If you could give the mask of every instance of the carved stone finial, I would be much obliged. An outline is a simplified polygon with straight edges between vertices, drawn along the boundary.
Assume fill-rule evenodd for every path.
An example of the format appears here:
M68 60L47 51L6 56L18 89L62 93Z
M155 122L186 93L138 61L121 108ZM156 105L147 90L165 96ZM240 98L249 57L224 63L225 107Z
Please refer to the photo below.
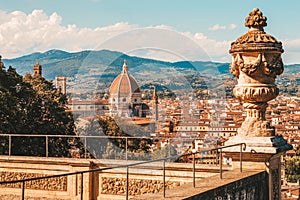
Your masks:
M250 12L248 17L246 17L245 23L244 23L246 27L250 27L247 33L239 37L236 41L232 42L231 46L230 53L250 52L259 52L263 51L274 52L279 52L283 53L282 43L272 36L272 35L265 33L263 27L267 25L266 20L267 22L267 19L257 7Z
M263 14L258 8L254 8L253 11L250 12L248 17L246 17L244 25L250 28L250 30L255 29L257 29L263 31L263 27L267 26L267 22L266 24L267 19Z

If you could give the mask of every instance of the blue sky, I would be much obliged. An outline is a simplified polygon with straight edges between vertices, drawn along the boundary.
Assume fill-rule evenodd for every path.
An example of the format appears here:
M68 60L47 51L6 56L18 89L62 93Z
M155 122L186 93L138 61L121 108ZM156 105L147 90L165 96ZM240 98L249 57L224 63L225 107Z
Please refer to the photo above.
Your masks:
M45 51L52 48L56 48L69 51L77 51L85 49L94 49L101 48L100 43L120 34L137 29L152 28L166 29L194 40L207 54L210 59L214 61L226 62L230 57L228 50L231 41L247 32L247 28L243 26L245 18L253 8L258 7L268 19L265 31L284 43L285 52L284 59L288 63L300 63L300 1L292 0L212 0L206 1L202 0L191 0L187 1L179 0L168 1L164 0L75 0L0 0L1 5L0 26L0 36L2 29L3 34L0 38L0 45L4 46L2 54L7 57L14 57L38 51ZM168 60L168 55L161 56L152 54L139 54L135 51L136 55ZM194 55L189 57L187 51L176 52L186 59L199 59ZM120 48L115 44L111 44L113 50L118 50L128 52L134 52L129 49ZM150 41L158 39L145 34ZM169 52L176 51L175 47L170 48ZM120 46L124 45L121 39L118 40ZM5 33L7 26L11 33ZM12 20L17 17L23 20ZM107 49L111 45L104 45ZM173 44L169 41L169 45Z

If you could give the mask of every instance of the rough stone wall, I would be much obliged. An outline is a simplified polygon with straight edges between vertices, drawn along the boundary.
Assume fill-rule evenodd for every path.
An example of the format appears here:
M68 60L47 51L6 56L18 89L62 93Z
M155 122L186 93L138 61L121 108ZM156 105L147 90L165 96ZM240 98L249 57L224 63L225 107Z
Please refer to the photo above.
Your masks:
M25 188L30 189L48 190L53 191L67 191L67 177L56 177L52 178L45 179L30 181L26 182L25 187ZM20 180L24 179L33 178L44 176L48 176L48 174L27 173L19 172L15 172L3 171L1 172L0 173L0 182L3 181ZM21 188L21 183L16 183L14 184L10 184L0 185L1 189L6 187L11 188Z
M50 198L44 197L26 197L23 199L28 200L66 200L65 198L63 199L59 198L55 198L51 197ZM0 195L0 199L3 200L20 200L21 198L21 196L19 195ZM70 200L72 199L67 199Z
M128 191L129 195L139 195L147 193L157 193L161 191L163 191L163 182L159 180L134 179L129 179L129 184ZM101 186L101 194L121 195L125 195L126 193L126 179L124 178L114 178L102 177ZM166 181L166 189L170 189L181 185L179 184L183 184L179 182L174 182Z
M261 172L261 173L251 176L220 187L208 191L188 198L185 199L187 200L234 200L267 200L269 199L268 188L268 176L267 172Z

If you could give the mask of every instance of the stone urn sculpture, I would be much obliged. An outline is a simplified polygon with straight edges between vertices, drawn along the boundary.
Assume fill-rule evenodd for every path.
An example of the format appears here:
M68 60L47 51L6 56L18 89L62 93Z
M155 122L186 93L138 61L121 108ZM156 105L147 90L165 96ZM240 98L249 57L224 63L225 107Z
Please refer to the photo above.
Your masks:
M275 83L276 76L280 75L284 71L281 55L283 52L282 43L278 41L272 36L264 32L264 28L267 24L267 19L258 8L254 8L245 21L245 26L249 28L248 32L240 37L235 41L231 43L231 47L229 52L232 56L232 61L230 65L230 72L237 77L238 82L233 91L234 95L243 102L243 106L247 113L246 118L238 132L237 136L232 137L225 142L225 146L241 143L245 143L246 147L243 153L243 161L250 162L252 166L257 166L261 165L262 168L266 167L269 175L268 188L268 200L281 199L281 189L280 185L281 181L281 157L285 151L293 147L281 136L277 135L275 130L266 119L265 112L269 101L277 97L280 92ZM231 147L224 150L226 155L231 157L234 162L242 159L241 148Z
M243 106L247 112L247 116L240 129L238 134L242 136L275 136L274 128L266 121L265 112L268 105L267 102L277 97L279 91L275 84L276 76L281 74L284 70L281 55L283 52L282 43L278 41L272 36L264 32L264 28L267 24L267 19L258 8L254 8L245 21L245 26L249 27L249 31L231 44L230 54L232 55L232 61L230 65L230 72L238 78L238 82L233 91L234 95L243 102Z
M226 145L235 144L241 142L245 142L249 151L274 153L291 148L282 137L275 134L275 130L266 119L265 113L268 105L267 102L277 97L280 92L275 83L276 76L282 74L284 69L281 55L284 51L282 47L282 43L264 31L264 27L267 26L267 19L259 9L255 8L249 14L245 21L245 26L249 28L248 32L240 37L235 41L231 43L231 47L229 51L232 56L232 61L230 65L230 72L237 77L238 82L233 91L234 95L243 102L243 106L247 113L246 119L245 120L238 131L238 135L229 139L226 143Z

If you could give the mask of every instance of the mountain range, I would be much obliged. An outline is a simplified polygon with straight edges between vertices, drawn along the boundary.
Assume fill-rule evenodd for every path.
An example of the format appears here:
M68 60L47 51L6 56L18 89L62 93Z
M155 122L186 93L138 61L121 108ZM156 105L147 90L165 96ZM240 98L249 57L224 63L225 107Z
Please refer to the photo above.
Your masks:
M124 60L125 58L129 68L129 72L137 78L142 80L156 78L167 76L174 76L174 74L189 75L194 75L196 74L209 76L224 75L230 75L229 70L229 63L222 63L207 61L191 61L169 62L132 56L127 55L123 53L114 51L106 50L93 51L89 50L72 53L60 50L50 50L43 53L38 52L12 59L2 59L6 67L11 66L15 68L19 74L23 75L27 73L32 73L37 58L39 63L43 68L43 75L45 78L53 80L56 76L61 75L69 77L83 76L96 78L102 76L114 78L121 72ZM295 64L293 65L286 65L284 73L288 74L299 73L300 69L300 64Z

